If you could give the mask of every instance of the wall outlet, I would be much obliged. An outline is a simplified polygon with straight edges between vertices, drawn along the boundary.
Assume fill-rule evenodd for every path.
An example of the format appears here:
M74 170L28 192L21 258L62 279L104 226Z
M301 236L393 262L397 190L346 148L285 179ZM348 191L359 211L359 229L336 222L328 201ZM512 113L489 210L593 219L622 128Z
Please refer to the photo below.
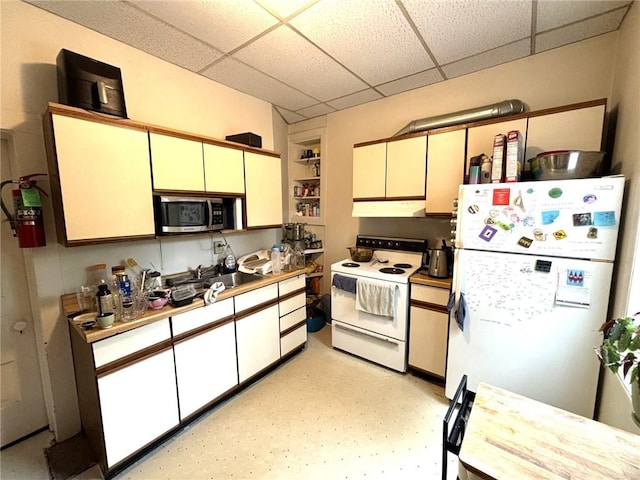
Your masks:
M214 242L214 253L216 254L220 254L223 252L225 245L225 243L223 242Z

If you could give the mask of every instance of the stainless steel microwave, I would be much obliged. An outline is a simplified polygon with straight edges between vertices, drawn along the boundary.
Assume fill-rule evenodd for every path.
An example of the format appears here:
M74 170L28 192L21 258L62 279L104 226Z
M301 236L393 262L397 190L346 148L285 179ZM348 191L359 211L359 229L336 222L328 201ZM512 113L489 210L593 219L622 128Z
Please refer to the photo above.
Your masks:
M225 203L223 198L167 196L155 195L154 200L154 210L156 225L156 234L163 235L181 233L192 233L218 231L227 228L233 228L233 209L225 208Z

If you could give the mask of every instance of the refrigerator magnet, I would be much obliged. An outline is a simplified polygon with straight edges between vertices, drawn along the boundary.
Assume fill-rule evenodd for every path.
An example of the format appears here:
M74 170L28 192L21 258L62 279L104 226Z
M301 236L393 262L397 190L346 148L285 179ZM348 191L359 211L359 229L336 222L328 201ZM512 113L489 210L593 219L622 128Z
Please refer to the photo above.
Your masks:
M529 248L532 245L533 241L532 239L528 238L523 236L523 237L520 238L517 243L521 246L525 248Z
M555 187L553 188L551 188L548 193L549 197L554 198L559 198L563 193L561 188Z
M587 234L587 238L592 239L597 239L598 231L598 229L594 227L590 227Z
M556 240L561 240L567 238L567 235L565 231L563 230L559 230L552 233L552 234Z
M548 211L543 211L541 212L542 218L542 224L544 225L548 225L554 222L558 217L560 213L559 210L550 210Z
M492 205L505 206L509 205L510 201L510 189L506 188L497 188L493 190L493 196Z
M488 242L490 242L493 238L497 232L497 229L488 225L486 225L482 230L480 234L479 233L479 238L480 238Z
M573 225L578 227L581 226L587 226L592 225L592 220L591 213L580 213L578 214L573 214Z
M616 222L615 211L604 211L602 212L594 212L593 217L593 226L615 226Z
M591 204L595 202L597 199L596 195L592 194L588 194L583 197L583 202L587 204Z

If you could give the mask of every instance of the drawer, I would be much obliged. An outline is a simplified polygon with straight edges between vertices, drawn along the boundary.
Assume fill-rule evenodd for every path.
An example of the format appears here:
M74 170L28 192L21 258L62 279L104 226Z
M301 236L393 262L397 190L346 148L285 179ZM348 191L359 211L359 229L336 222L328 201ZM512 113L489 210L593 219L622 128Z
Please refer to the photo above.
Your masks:
M279 296L283 296L289 293L294 291L305 287L305 274L302 274L295 277L285 280L279 282Z
M278 296L278 285L274 283L275 284L268 285L234 297L235 307L235 312L238 313L253 307L277 298Z
M169 318L167 318L156 322L92 343L95 365L96 368L171 338L171 334L169 322Z
M280 302L279 305L279 313L281 317L290 313L306 305L306 297L305 292L301 292L301 293L295 296Z
M230 298L214 303L205 307L196 309L188 312L173 316L171 319L173 334L176 335L190 331L223 318L232 316L234 312L233 298Z
M299 308L284 316L280 317L280 332L284 331L296 324L305 320L306 318L306 308L302 307L304 308Z
M446 306L448 302L450 293L449 290L441 288L415 284L411 284L411 300L417 300L438 305Z
M305 324L280 339L281 347L281 356L285 355L306 342L307 336L306 324Z

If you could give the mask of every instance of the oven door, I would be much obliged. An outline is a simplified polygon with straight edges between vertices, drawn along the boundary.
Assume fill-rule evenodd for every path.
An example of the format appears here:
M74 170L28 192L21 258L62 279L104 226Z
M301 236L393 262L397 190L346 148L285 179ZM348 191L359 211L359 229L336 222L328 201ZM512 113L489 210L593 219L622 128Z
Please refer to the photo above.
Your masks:
M356 309L356 295L332 286L331 301L332 318L346 324L384 336L404 342L407 336L408 296L408 284L403 283L389 282L396 285L394 303L394 317L378 316ZM340 273L340 275L357 279L358 275L351 275Z

